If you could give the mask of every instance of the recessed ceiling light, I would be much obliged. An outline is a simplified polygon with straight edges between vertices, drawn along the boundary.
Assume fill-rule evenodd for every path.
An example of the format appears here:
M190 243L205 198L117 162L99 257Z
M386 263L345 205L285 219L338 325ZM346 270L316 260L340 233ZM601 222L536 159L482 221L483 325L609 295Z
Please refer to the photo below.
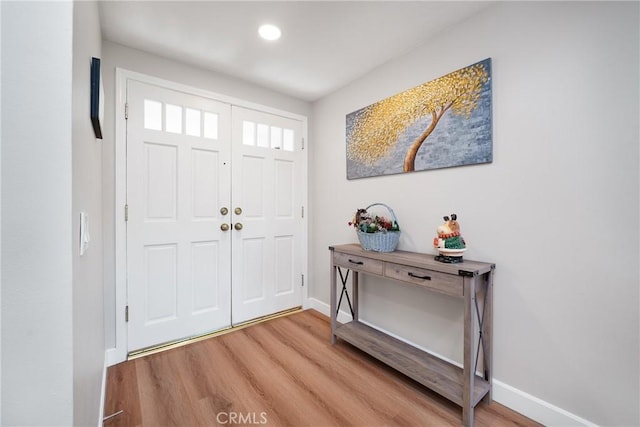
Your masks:
M258 30L259 34L263 39L271 41L279 39L281 35L281 30L277 26L269 24L261 25Z

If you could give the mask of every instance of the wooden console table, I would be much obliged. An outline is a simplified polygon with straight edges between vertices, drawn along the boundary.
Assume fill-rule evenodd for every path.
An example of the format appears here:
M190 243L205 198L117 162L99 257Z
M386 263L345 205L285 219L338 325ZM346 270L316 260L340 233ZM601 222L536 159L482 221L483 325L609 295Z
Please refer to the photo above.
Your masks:
M456 264L447 264L435 261L433 255L402 251L383 253L366 251L356 244L331 246L331 340L333 344L339 338L353 345L462 407L462 418L464 426L474 426L474 407L483 399L489 404L491 400L492 378L492 292L494 264L481 262L467 261ZM463 369L364 324L359 321L358 310L358 285L359 273L383 277L429 290L464 299L464 344ZM344 295L351 310L353 321L343 324L337 323L337 315ZM338 272L342 283L341 302L337 301L337 276ZM352 274L352 301L347 291L346 285L350 270ZM482 352L481 376L477 374L481 348ZM341 268L347 269L345 276ZM479 340L476 345L474 336Z

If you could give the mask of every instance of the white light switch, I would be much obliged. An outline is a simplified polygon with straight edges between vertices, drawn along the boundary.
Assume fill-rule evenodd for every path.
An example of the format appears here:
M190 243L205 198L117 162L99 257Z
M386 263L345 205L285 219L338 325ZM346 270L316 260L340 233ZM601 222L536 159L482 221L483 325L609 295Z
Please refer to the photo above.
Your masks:
M88 218L88 214L85 212L80 212L80 256L84 255L84 253L88 250L90 239Z

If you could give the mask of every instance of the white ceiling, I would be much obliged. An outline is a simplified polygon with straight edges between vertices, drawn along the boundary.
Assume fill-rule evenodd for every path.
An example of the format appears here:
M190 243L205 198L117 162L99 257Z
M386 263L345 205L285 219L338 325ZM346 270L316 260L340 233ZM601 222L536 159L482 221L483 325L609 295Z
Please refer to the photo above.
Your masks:
M393 58L409 51L447 27L456 24L491 4L484 1L355 1L284 1L280 2L264 1L253 2L239 1L102 1L100 5L102 32L105 39L182 62L236 77L306 101L314 101L343 86ZM282 29L282 38L275 42L267 42L257 36L257 27L264 23L273 23Z

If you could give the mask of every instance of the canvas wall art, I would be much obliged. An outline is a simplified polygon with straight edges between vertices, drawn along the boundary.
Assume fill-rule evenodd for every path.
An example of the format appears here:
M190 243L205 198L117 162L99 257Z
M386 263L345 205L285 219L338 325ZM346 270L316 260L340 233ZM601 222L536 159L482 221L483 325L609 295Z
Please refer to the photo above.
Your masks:
M352 179L435 169L492 162L492 119L491 58L479 62L380 101L346 115L347 179Z

